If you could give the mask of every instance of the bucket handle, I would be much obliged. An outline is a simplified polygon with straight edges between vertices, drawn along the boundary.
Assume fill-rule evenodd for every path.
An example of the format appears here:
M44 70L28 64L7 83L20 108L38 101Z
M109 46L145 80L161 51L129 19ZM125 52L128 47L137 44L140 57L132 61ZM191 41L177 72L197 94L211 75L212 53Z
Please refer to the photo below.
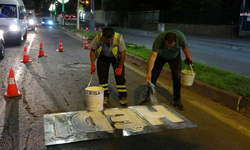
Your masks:
M191 64L189 65L190 67L193 75L193 69ZM186 70L186 67L188 66L185 66L184 70Z
M91 75L90 81L87 87L89 87L90 83L91 85L92 77L94 75Z

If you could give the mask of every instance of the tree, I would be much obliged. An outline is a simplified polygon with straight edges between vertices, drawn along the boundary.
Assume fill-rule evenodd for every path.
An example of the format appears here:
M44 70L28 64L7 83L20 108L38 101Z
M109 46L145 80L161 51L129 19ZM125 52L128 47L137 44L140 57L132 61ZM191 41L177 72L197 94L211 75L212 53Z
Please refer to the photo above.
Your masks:
M34 9L34 0L23 0L24 4L27 9Z

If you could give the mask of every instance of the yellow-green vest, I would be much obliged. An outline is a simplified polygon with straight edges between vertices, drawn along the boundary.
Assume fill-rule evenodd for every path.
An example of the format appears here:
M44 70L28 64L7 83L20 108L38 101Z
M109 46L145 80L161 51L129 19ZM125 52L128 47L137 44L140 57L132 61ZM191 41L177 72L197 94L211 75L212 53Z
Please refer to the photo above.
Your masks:
M118 47L121 41L122 35L119 35L121 34L115 32L114 37L112 52L113 54L116 58L117 61L120 57L119 51ZM97 43L100 43L98 48L97 49L95 53L96 54L96 58L98 58L103 48L103 46L102 48L103 42L102 33L101 33L97 35Z

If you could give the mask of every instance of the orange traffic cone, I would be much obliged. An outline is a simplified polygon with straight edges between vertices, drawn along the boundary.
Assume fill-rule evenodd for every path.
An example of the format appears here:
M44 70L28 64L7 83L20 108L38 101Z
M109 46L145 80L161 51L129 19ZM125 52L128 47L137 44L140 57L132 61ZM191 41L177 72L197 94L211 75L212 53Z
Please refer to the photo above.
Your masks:
M40 43L40 48L38 57L42 57L47 55L44 54L44 52L42 48L42 43Z
M85 46L81 49L90 49L89 45L88 47L88 42L86 37L85 39Z
M31 60L29 60L29 57L27 53L27 49L25 45L24 48L23 60L20 61L24 63L31 62Z
M15 84L14 74L12 70L12 68L10 68L9 75L8 83L8 87L7 92L4 93L5 97L12 97L21 96L22 94L18 91L16 83Z
M63 50L62 40L60 38L59 49L56 51L61 52L65 52L64 48Z

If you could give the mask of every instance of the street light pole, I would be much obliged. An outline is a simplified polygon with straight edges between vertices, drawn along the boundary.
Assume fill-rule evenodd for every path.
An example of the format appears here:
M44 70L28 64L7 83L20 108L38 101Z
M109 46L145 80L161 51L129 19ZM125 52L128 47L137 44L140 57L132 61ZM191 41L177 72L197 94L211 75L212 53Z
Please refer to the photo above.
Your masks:
M95 2L94 4L95 0L91 0L91 12L90 10L91 14L90 27L90 32L93 32L91 33L95 32L95 25L94 14L95 9L94 5L95 7Z
M55 20L56 18L56 2L54 2L54 10Z
M62 12L64 12L64 0L62 0Z
M79 29L79 6L80 0L77 0L77 29Z

